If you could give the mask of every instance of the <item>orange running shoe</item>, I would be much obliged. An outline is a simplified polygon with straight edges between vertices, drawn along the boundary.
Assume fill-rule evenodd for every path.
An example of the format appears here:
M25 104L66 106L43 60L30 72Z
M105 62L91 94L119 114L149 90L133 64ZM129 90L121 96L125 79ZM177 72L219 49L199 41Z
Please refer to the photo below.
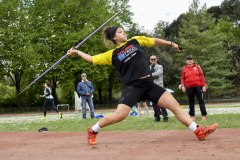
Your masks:
M88 131L88 144L91 145L96 145L96 137L97 133L94 133L93 129L92 131L92 126L93 125L89 126Z
M198 127L194 132L197 137L200 141L203 141L209 134L213 133L216 129L216 127L217 129L219 125L216 123L213 124L207 127L203 128L202 126L198 125Z

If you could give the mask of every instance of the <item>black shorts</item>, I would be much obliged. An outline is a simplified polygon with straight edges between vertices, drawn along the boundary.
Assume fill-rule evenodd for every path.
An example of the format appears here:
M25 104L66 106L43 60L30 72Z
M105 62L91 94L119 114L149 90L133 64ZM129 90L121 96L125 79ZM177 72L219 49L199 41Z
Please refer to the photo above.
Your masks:
M120 99L119 103L127 105L132 108L136 103L141 101L142 100L147 100L152 101L152 102L157 104L157 103L159 99L166 90L162 87L154 83L152 77L147 77L149 78L139 79L138 79L129 83L124 86L123 94Z

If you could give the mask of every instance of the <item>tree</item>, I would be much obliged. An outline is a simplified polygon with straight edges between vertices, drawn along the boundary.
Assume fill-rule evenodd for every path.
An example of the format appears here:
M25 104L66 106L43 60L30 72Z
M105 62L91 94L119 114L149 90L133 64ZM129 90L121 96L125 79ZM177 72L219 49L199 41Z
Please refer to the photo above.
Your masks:
M16 90L16 94L20 93L20 88L22 77L25 72L31 72L39 58L39 56L34 55L33 47L31 44L31 23L29 19L27 11L28 7L25 2L26 1L21 1L17 0L9 1L4 0L0 2L1 11L0 16L3 22L0 24L1 36L1 43L0 41L1 46L0 50L1 54L1 60L3 65L4 71L5 69L4 75L10 77Z
M216 19L215 23L218 23L222 13L220 6L212 6L214 7L209 7L211 8L207 9L207 13L214 15L212 17Z
M233 21L236 23L234 24L239 24L240 18L240 1L238 0L224 0L221 4L221 10L223 15L225 15Z
M236 73L236 77L233 79L235 79L235 83L238 88L240 88L240 83L239 85L240 77L240 46L234 46L232 49L231 53L230 51L231 55L231 62L233 65L233 69Z
M229 21L221 20L216 26L218 29L220 33L224 33L226 35L226 39L224 41L224 46L229 54L227 57L230 61L232 72L236 73L229 79L234 80L235 85L239 87L239 81L240 77L239 70L239 46L240 36L239 38L240 30L240 25L235 26L231 21Z

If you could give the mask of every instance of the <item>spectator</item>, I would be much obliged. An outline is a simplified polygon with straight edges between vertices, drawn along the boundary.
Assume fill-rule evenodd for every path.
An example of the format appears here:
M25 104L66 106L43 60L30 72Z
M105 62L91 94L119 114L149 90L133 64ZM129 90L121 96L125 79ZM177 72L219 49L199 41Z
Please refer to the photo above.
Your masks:
M186 92L188 96L189 100L189 114L194 121L195 117L195 106L194 108L195 102L195 94L197 98L199 103L199 104L202 117L202 120L206 120L206 118L207 114L203 97L203 92L206 92L206 84L203 72L200 66L193 61L192 55L189 55L185 58L187 58L186 62L187 64L183 67L182 72L181 79L181 83L180 87L184 93Z
M62 117L62 112L59 112L59 111L56 107L55 105L54 98L51 94L51 90L48 83L44 83L43 87L44 86L45 87L44 92L44 94L39 96L41 97L45 97L44 106L43 104L44 117L41 119L44 120L46 119L47 111L47 107L50 105L58 114L61 119Z
M87 118L86 113L86 103L88 103L90 111L90 115L93 120L95 118L94 113L94 107L92 98L94 90L94 88L92 82L87 79L87 77L86 73L83 73L81 76L82 79L81 82L78 83L77 90L78 95L81 97L82 113L82 118L85 119Z
M162 87L164 87L163 78L163 66L157 63L157 57L155 55L151 55L153 56L150 56L150 71L154 80L154 83ZM168 114L166 109L160 106L159 106L155 103L153 103L154 114L155 120L156 122L160 122L160 115L164 116L163 117L164 122L168 122Z

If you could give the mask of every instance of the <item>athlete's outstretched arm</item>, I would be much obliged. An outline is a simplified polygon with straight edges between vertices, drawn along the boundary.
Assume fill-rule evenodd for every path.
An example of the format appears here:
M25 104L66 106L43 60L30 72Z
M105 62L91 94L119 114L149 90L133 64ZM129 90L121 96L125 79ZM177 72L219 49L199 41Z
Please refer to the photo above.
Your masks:
M73 56L77 55L81 57L81 58L87 62L92 64L92 56L85 53L81 51L71 48L72 49L68 50L67 55L69 56Z
M176 51L179 52L179 48L177 44L171 41L167 41L162 39L156 38L154 38L155 47L156 46L168 46L172 48Z

